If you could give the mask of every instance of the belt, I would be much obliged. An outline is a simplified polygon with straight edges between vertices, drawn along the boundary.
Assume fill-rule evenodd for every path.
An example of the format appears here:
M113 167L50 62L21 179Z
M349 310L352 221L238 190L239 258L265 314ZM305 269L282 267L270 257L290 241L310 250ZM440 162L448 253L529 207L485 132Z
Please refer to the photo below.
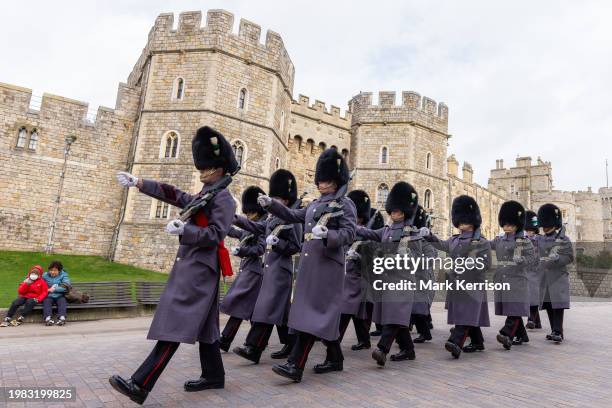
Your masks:
M509 261L499 261L498 260L497 265L502 266L516 266L519 265L515 262Z

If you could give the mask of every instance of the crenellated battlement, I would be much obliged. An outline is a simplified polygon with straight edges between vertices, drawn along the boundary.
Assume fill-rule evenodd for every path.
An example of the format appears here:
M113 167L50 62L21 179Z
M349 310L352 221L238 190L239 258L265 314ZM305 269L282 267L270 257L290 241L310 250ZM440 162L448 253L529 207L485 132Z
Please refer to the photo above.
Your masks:
M135 117L138 97L138 90L129 87L125 84L120 84L115 109L102 106L98 108L95 118L88 114L89 110L89 104L84 102L48 93L44 93L41 99L40 109L34 110L29 107L32 99L32 89L20 87L9 84L0 83L0 103L11 105L13 113L22 117L39 118L42 123L47 118L61 118L72 123L99 128L119 119L126 120L131 120Z
M372 98L372 92L362 92L352 98L349 102L349 108L353 115L353 124L366 123L383 123L406 122L414 122L426 126L431 127L438 131L446 133L448 126L448 106L442 102L438 103L433 99L419 94L413 91L403 91L401 94L401 104L396 102L397 96L395 91L380 91L378 94L378 104L374 106Z
M242 18L239 24L238 33L233 33L234 15L226 10L215 9L207 11L205 25L202 25L202 14L199 10L179 13L177 29L173 29L175 17L173 13L164 13L159 15L149 33L148 41L130 76L128 83L132 85L136 84L142 73L142 69L146 60L151 54L167 52L212 51L225 53L241 59L250 64L256 64L279 74L287 89L292 93L294 74L294 66L279 34L271 30L266 31L265 42L261 44L261 26Z
M347 129L350 129L352 116L351 112L346 111L343 117L340 114L340 108L331 104L329 110L328 110L325 103L317 99L311 106L309 97L304 95L300 94L297 101L293 99L291 107L291 112L319 121Z

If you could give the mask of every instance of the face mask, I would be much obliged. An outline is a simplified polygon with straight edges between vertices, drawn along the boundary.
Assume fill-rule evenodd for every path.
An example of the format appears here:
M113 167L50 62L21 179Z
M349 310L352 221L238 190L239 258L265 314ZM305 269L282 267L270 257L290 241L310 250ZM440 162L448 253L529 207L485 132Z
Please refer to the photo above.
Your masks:
M34 281L38 279L39 276L37 275L39 274L31 273L29 276L30 279Z

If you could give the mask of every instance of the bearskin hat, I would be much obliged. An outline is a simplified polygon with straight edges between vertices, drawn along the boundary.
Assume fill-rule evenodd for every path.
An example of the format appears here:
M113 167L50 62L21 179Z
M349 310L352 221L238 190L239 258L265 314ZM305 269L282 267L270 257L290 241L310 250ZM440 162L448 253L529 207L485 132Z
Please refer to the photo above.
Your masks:
M469 224L473 225L475 229L479 228L482 223L481 213L478 205L472 197L465 195L460 195L454 199L452 203L451 216L453 225L458 228L460 224Z
M384 218L381 212L373 208L371 208L370 211L370 220L372 216L376 218L375 219L370 229L375 230L377 230L384 227L385 223Z
M271 175L269 183L269 195L272 197L277 197L288 200L290 207L297 199L297 183L295 177L290 171L283 169L278 169Z
M385 211L389 214L394 210L400 210L405 213L405 218L408 219L412 217L418 206L418 195L413 186L406 182L400 181L393 186L387 197L385 205Z
M538 220L537 215L536 213L530 210L527 210L525 214L526 220L524 229L528 231L530 230L532 231L539 232L539 224Z
M430 226L429 217L426 210L420 205L419 205L417 209L417 211L414 222L414 227L419 228L425 227L429 228Z
M322 153L319 157L316 166L315 179L315 183L335 181L338 187L342 186L348 183L350 175L349 174L349 170L345 160L338 152L335 148L329 148Z
M365 224L370 219L371 209L371 203L370 199L368 195L365 191L361 190L353 190L346 195L352 200L355 205L357 214L357 218L361 218Z
M266 211L258 204L257 199L260 194L266 194L263 190L257 186L248 186L243 192L241 198L242 209L243 213L257 213L262 216Z
M498 216L498 220L500 227L502 227L507 224L514 225L517 227L517 232L522 231L525 226L525 219L526 213L524 207L519 202L512 200L503 203L500 209Z
M540 207L537 213L537 218L541 227L548 228L562 228L562 213L560 209L555 205L550 203L546 203Z
M223 135L217 131L207 126L198 129L192 141L192 152L195 166L198 170L202 170L206 168L219 167L223 168L226 173L234 174L239 168L232 147Z

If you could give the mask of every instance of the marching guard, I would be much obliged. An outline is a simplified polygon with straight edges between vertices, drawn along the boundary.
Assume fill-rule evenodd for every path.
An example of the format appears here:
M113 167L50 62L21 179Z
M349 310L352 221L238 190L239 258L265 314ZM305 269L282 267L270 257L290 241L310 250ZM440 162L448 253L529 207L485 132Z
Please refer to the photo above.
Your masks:
M345 264L344 247L353 242L355 234L356 212L353 202L345 196L350 177L347 165L343 157L335 149L331 148L324 151L319 157L316 165L315 180L320 196L305 208L299 209L291 209L269 196L260 196L260 204L270 213L290 223L304 224L305 234L301 252L293 301L289 315L288 325L296 334L296 340L286 363L272 366L275 373L297 382L301 381L305 365L310 351L317 338L321 339L327 347L328 360L314 367L316 374L343 370L343 357L339 341L339 332Z
M561 210L555 204L544 204L538 209L537 217L544 233L538 240L538 247L540 259L539 267L541 279L540 284L540 295L541 309L546 309L551 327L551 333L546 336L546 340L551 340L558 344L562 342L564 338L563 328L564 310L570 308L570 287L569 274L567 267L574 259L572 243L565 233L565 229L563 225Z
M195 167L200 171L200 179L204 185L200 193L193 195L186 193L171 185L138 178L126 172L120 172L117 177L120 184L127 187L137 187L144 194L185 210L189 218L171 220L166 227L166 233L178 236L179 246L176 259L156 310L147 338L158 341L150 354L128 380L114 374L109 380L114 389L138 403L142 404L181 343L193 344L198 341L202 373L199 379L188 381L184 384L185 391L196 391L224 387L224 370L219 347L219 323L218 294L220 274L231 275L231 265L228 252L224 246L223 240L230 229L236 208L235 201L226 187L239 168L231 146L222 134L206 126L197 130L192 142L192 150Z
M256 234L233 227L229 231L228 236L239 239L239 245L231 249L231 254L241 258L238 274L220 305L220 311L230 316L221 334L220 343L221 350L228 351L238 331L243 320L251 320L256 301L262 284L263 272L261 257L265 251L265 238L263 234ZM257 202L257 197L265 192L260 188L255 186L249 186L244 191L241 197L242 211L248 220L256 222L265 217L266 212Z
M497 340L506 350L510 350L513 345L519 345L530 341L522 317L529 317L529 291L527 271L537 265L537 259L531 241L524 236L525 216L525 208L516 201L507 201L502 204L498 217L499 224L504 231L491 242L491 247L496 253L497 261L494 278L495 283L509 286L509 289L501 289L494 292L495 315L506 316L505 324L497 336Z
M449 272L448 280L451 284L457 280L462 279L469 283L484 283L486 270L490 267L491 245L480 233L480 227L482 220L479 206L471 196L461 195L454 199L451 208L452 223L460 232L443 241L438 238L426 228L421 229L422 235L438 249L447 253L452 259L465 258L480 259L485 267L466 269L460 272L455 263L454 270ZM449 338L445 345L445 349L451 353L454 358L458 359L462 351L470 353L484 350L484 338L480 327L490 327L486 290L478 288L472 289L454 288L447 292L446 304L448 324L454 325ZM467 337L471 338L471 344L464 346Z
M540 299L539 291L540 279L540 269L537 264L528 268L527 272L530 307L530 313L526 327L528 329L541 329L542 327L539 311ZM526 216L525 230L527 238L532 242L536 256L539 262L539 249L538 249L540 234L540 229L536 213L527 209Z
M275 359L286 358L294 342L294 336L288 333L287 323L291 302L293 268L292 256L299 252L301 246L302 226L298 224L287 224L276 216L270 216L264 221L252 221L242 216L237 216L234 223L241 228L251 233L265 236L266 247L263 262L264 273L262 285L255 304L251 320L252 326L247 335L244 345L232 351L238 355L257 364L267 345L275 324L283 348L270 356ZM290 206L300 206L300 201L297 196L297 186L295 178L291 172L280 168L271 175L269 183L269 195L284 204Z

